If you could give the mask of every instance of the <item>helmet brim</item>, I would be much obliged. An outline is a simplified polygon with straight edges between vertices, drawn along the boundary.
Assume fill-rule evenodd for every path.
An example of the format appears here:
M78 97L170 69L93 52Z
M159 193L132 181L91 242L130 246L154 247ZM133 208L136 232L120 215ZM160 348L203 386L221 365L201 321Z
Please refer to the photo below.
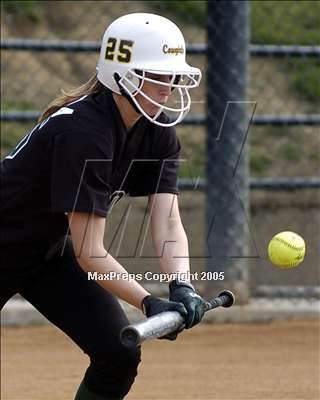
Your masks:
M143 70L147 72L160 74L163 75L178 74L176 75L188 74L192 74L201 75L201 70L195 67L192 67L186 63L180 63L176 65L175 66L173 62L168 68L168 63L158 64L156 69L154 64L149 65L146 63L142 65L134 64L130 68L137 70Z

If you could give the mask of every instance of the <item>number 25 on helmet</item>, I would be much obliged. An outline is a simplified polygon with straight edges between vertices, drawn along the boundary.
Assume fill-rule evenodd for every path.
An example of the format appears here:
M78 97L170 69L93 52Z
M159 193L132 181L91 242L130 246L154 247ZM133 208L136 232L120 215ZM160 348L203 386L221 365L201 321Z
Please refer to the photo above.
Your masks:
M182 121L190 109L191 101L189 89L199 86L201 78L201 72L198 68L192 67L186 63L186 48L184 38L179 28L171 21L158 15L142 13L134 13L117 18L106 30L103 37L97 69L97 77L100 82L114 92L125 96L136 109L154 124L162 126L172 126ZM169 106L158 102L148 96L142 89L146 81L169 87L175 92L174 106ZM159 108L154 117L147 114L135 97L139 94ZM169 122L159 122L159 115L164 111L170 116ZM168 79L152 79L153 75L165 75L171 77Z

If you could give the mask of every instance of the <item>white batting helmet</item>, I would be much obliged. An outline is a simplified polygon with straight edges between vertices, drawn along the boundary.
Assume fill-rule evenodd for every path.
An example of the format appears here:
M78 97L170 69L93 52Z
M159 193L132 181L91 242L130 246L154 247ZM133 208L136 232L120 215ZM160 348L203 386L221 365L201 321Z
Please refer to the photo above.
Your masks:
M134 106L150 121L161 126L173 126L182 120L190 109L191 99L188 90L199 85L201 78L201 71L197 68L189 66L186 62L186 48L184 38L179 28L171 21L161 16L145 13L135 13L123 16L115 20L106 30L103 37L97 69L97 78L104 85L116 93L125 95ZM158 103L145 94L142 89L144 81L154 82L160 85L168 86L176 92L178 107L171 107ZM160 109L153 117L147 114L136 99L138 93ZM170 75L170 82L156 81L145 75L147 73ZM167 123L160 122L158 118L162 111L167 111L173 119Z

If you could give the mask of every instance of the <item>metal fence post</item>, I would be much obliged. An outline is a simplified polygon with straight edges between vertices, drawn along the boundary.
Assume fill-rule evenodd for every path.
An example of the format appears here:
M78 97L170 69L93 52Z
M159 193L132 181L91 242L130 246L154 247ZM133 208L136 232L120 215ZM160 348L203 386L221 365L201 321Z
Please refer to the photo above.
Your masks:
M234 290L238 302L245 303L249 300L249 279L248 266L245 257L247 250L248 180L247 151L245 141L247 127L246 104L247 68L249 44L249 21L248 16L249 6L247 1L208 1L208 40L207 135L207 206L206 210L207 226L207 244L208 248L207 271L215 271L224 272L224 281L208 280L207 291L223 288Z

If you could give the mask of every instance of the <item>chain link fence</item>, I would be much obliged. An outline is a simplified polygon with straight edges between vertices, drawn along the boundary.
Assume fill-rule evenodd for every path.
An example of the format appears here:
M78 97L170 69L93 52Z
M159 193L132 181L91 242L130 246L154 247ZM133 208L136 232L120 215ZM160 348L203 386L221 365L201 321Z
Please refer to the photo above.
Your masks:
M208 209L214 210L200 187L198 178L210 178L207 184L207 193L218 194L210 177L218 166L207 152L214 143L207 136L206 117L218 107L223 112L225 106L217 93L213 92L213 85L224 87L226 74L244 86L248 103L245 109L248 114L252 114L254 105L254 123L250 125L246 142L247 150L243 160L251 175L242 174L253 190L244 197L244 209L249 210L238 221L239 232L234 228L227 237L229 242L240 240L241 253L227 255L229 264L240 265L237 259L230 260L230 256L244 255L252 295L284 297L284 288L309 288L309 292L296 290L297 297L318 297L318 292L311 289L319 285L320 231L319 206L320 202L318 177L320 162L319 112L320 100L320 51L319 47L320 3L316 1L252 1L248 2L247 29L249 36L247 64L240 67L237 57L244 49L238 48L234 38L245 32L243 25L235 26L225 42L226 50L232 50L234 57L226 61L224 52L217 51L216 41L223 41L229 20L218 9L223 2L210 2L211 11L205 1L27 1L3 1L1 17L1 82L2 96L1 103L2 121L1 156L5 156L34 124L34 118L62 89L67 90L85 82L95 72L99 43L106 26L117 17L132 12L154 12L170 18L180 26L188 44L190 63L203 69L202 85L192 93L193 105L190 116L194 124L182 124L176 129L183 145L183 158L187 161L181 164L180 179L192 178L191 191L183 192L180 199L183 221L189 238L192 270L203 271L208 268L207 245ZM141 272L157 269L157 260L153 259L151 241L137 236L142 224L145 200L132 200L131 223L123 236L121 247L112 235L106 238L128 269ZM274 234L284 230L296 231L306 239L307 254L304 264L291 272L273 268L266 259L266 245ZM262 179L298 178L303 189L277 190L275 186L261 188L253 183ZM126 207L125 201L115 212L108 223L109 231L114 232L119 225ZM34 112L22 122L8 121L10 112ZM215 62L208 71L207 46L211 46ZM240 1L230 1L228 7L241 12ZM210 22L214 21L209 44L207 40ZM21 40L30 45L28 49L22 49ZM21 44L12 49L14 39ZM240 69L245 68L247 82L242 82L245 73ZM311 177L314 184L303 185ZM279 288L277 293L264 287ZM217 249L222 239L216 236ZM215 180L223 179L223 175L218 173ZM247 237L246 246L239 236ZM219 269L220 264L216 262L214 268Z

